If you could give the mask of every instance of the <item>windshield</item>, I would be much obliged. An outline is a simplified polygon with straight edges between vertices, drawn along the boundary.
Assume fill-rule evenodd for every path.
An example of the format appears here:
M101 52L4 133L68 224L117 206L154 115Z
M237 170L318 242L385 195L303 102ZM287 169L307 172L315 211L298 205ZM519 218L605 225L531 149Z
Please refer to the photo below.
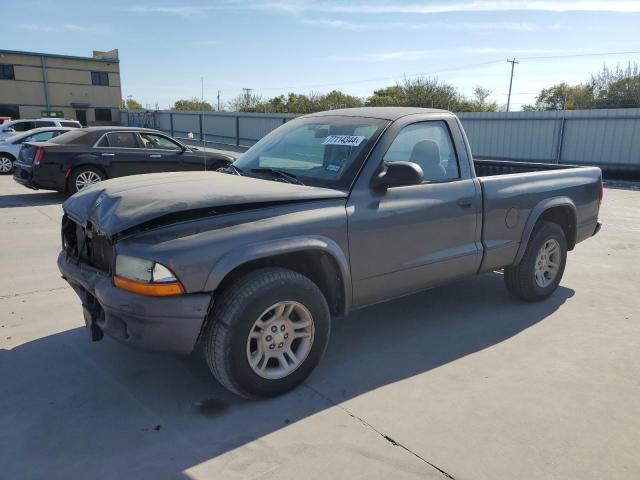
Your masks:
M368 153L388 121L369 118L338 116L320 116L294 120L275 130L258 142L235 162L234 166L240 169L244 175L287 181L286 174L292 176L307 185L344 189L349 188ZM286 175L276 175L271 170L278 170Z

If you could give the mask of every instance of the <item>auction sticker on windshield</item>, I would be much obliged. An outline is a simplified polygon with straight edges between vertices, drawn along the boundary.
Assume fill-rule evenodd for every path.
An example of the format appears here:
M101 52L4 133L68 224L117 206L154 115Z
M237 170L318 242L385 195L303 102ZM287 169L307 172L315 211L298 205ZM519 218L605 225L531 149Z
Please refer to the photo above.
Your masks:
M338 135L330 135L323 141L322 145L334 145L355 146L359 146L365 138L364 136Z

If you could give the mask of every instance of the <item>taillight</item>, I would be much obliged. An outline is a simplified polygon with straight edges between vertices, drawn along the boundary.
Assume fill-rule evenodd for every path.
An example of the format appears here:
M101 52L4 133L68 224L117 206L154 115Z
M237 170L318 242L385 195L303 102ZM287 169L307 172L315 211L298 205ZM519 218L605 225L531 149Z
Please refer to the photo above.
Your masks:
M40 165L44 157L45 152L43 147L37 147L34 157L33 162L34 165Z
M602 178L601 176L600 180L600 184L599 199L599 203L601 204L603 200L604 196L604 188Z

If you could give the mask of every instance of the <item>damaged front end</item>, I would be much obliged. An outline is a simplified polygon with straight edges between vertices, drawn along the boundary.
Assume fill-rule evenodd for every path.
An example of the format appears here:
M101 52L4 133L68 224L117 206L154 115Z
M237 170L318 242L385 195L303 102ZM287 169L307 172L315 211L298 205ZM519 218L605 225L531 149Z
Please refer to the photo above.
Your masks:
M123 343L143 349L188 354L193 350L210 305L211 295L203 293L185 294L163 297L152 296L133 292L116 285L116 255L112 240L89 222L84 225L79 224L65 214L62 221L62 248L58 260L58 266L64 279L68 282L81 300L85 324L92 341L102 340L104 332Z

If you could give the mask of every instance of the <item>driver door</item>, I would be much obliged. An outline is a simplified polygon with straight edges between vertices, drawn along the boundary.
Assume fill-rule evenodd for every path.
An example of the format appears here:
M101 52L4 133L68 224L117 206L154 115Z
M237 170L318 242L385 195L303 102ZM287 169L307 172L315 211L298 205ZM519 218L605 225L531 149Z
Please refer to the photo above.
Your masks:
M383 162L389 164L398 161L408 161L418 164L424 172L424 181L420 184L377 189L371 187L367 179L362 179L353 191L348 205L350 257L353 284L354 306L358 307L416 292L451 279L471 274L477 271L480 256L479 219L481 204L477 187L468 170L461 169L459 160L446 120L417 122L409 124L400 129L390 145L383 154Z

